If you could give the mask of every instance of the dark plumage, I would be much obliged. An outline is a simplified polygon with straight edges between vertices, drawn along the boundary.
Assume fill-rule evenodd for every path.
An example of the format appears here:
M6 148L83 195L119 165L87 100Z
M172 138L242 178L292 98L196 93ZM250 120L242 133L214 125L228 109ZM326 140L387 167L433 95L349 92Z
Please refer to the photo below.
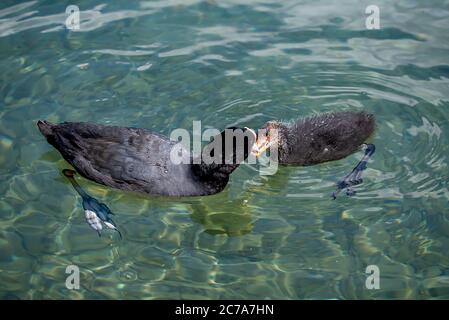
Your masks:
M118 189L156 195L179 196L194 196L214 194L223 190L229 180L229 176L248 155L250 149L255 156L277 143L279 163L306 166L341 159L355 152L373 132L375 127L374 116L363 112L342 112L324 114L289 123L270 121L263 126L267 134L259 134L255 143L255 132L245 127L243 133L249 134L243 145L243 154L235 148L242 148L233 143L232 151L225 148L225 130L219 135L222 139L222 159L228 159L226 163L222 162L206 164L203 160L195 161L187 150L182 149L183 158L190 164L175 164L170 157L173 147L179 142L171 141L166 137L143 129L108 126L89 123L62 123L57 125L44 121L38 121L37 125L44 136L81 175L98 183ZM360 173L367 166L365 165L354 171L352 175L345 177L345 185L351 186L361 182ZM212 157L216 149L209 144L205 149Z
M271 129L278 129L278 158L280 164L307 166L335 160L341 159L359 150L361 145L371 136L375 128L375 120L373 115L363 112L340 112L338 113L328 113L306 118L290 123L286 123L275 121L268 122L261 128L267 130L267 135L262 137L258 137L258 145L261 146L268 143L276 143L271 135Z
M175 164L170 159L170 153L173 146L178 142L171 141L166 137L143 129L108 126L89 123L75 123L67 122L56 125L45 121L38 121L37 125L50 144L54 146L69 163L83 176L98 183L118 189L154 195L181 196L194 196L214 194L223 190L228 182L230 174L238 167L239 163L235 157L236 150L234 144L233 155L226 155L223 147L223 156L235 160L229 164L207 164L203 162L196 164ZM248 151L254 142L254 139L245 139L246 146L244 158L248 156ZM190 157L190 153L184 149L183 155Z

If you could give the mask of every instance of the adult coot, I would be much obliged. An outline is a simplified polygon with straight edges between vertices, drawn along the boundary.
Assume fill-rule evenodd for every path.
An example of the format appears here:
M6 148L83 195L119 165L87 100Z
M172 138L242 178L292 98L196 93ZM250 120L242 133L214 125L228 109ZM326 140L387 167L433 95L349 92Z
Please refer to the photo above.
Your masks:
M220 138L222 142L221 155L222 161L206 162L201 159L196 162L187 150L180 150L183 157L190 157L181 163L172 161L171 153L174 146L179 143L161 135L144 129L100 125L91 123L66 122L59 124L52 124L46 121L37 121L38 128L50 144L54 146L69 163L83 176L98 183L118 189L154 195L179 196L191 196L210 195L222 191L228 182L230 175L248 155L255 140L256 136L253 130L246 128L240 129L235 127L227 129L213 139ZM225 140L243 134L243 146L233 143L233 148L225 148ZM212 157L215 149L211 148Z

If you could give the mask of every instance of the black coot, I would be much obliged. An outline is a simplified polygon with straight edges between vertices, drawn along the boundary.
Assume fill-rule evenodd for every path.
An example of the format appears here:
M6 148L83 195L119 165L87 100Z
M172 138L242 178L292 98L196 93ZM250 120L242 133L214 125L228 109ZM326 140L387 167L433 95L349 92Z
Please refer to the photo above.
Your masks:
M374 115L364 112L339 112L337 113L327 113L290 122L268 121L259 131L257 142L253 148L253 152L258 155L274 145L278 147L278 163L284 165L308 166L341 159L359 150L362 146L365 152L364 156L351 173L346 176L337 183L337 191L333 195L334 199L341 190L346 189L349 196L355 192L349 187L362 183L361 173L366 167L366 163L375 150L375 145L363 143L373 134L375 127L375 120Z
M222 159L228 159L227 163L214 163L208 164L202 161L196 164L191 158L191 164L181 163L177 164L171 161L170 154L174 145L178 143L164 136L143 129L101 125L97 124L67 122L59 124L52 124L46 121L38 121L37 125L50 144L54 146L69 163L83 176L98 183L118 189L154 195L177 196L197 196L214 194L223 190L228 182L230 175L248 155L255 140L255 132L247 128L235 131L245 136L243 158L238 156L238 146L234 142L232 150L224 147L225 141L225 132L232 135L237 128L230 128L221 133L223 146L222 151ZM191 157L189 151L183 149L181 154Z

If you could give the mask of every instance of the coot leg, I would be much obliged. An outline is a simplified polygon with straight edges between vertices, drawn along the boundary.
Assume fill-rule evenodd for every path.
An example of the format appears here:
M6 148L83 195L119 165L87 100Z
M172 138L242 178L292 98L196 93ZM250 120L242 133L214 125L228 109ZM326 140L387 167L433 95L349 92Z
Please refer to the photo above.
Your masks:
M122 236L116 225L110 216L113 215L112 211L103 203L102 203L85 192L77 182L74 178L75 171L67 169L64 169L62 172L69 180L82 199L82 204L85 211L85 216L87 222L91 228L97 231L100 238L101 236L101 230L103 229L103 225L110 229L117 231L122 240Z
M362 183L363 181L362 177L362 173L366 168L367 163L370 157L374 154L375 150L375 144L365 144L361 147L364 148L365 153L360 161L351 172L351 173L347 175L343 178L337 182L337 190L332 193L332 197L335 201L337 195L343 190L346 189L346 193L349 197L355 195L356 191L351 187Z

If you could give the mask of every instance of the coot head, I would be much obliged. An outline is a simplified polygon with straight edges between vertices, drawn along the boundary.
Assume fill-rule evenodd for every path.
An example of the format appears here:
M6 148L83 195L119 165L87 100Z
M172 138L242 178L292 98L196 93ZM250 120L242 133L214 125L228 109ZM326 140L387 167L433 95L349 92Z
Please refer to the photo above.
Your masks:
M255 131L247 127L240 128L238 127L228 127L220 134L221 140L221 148L223 163L228 164L239 164L243 161L247 159L257 140L257 135Z

